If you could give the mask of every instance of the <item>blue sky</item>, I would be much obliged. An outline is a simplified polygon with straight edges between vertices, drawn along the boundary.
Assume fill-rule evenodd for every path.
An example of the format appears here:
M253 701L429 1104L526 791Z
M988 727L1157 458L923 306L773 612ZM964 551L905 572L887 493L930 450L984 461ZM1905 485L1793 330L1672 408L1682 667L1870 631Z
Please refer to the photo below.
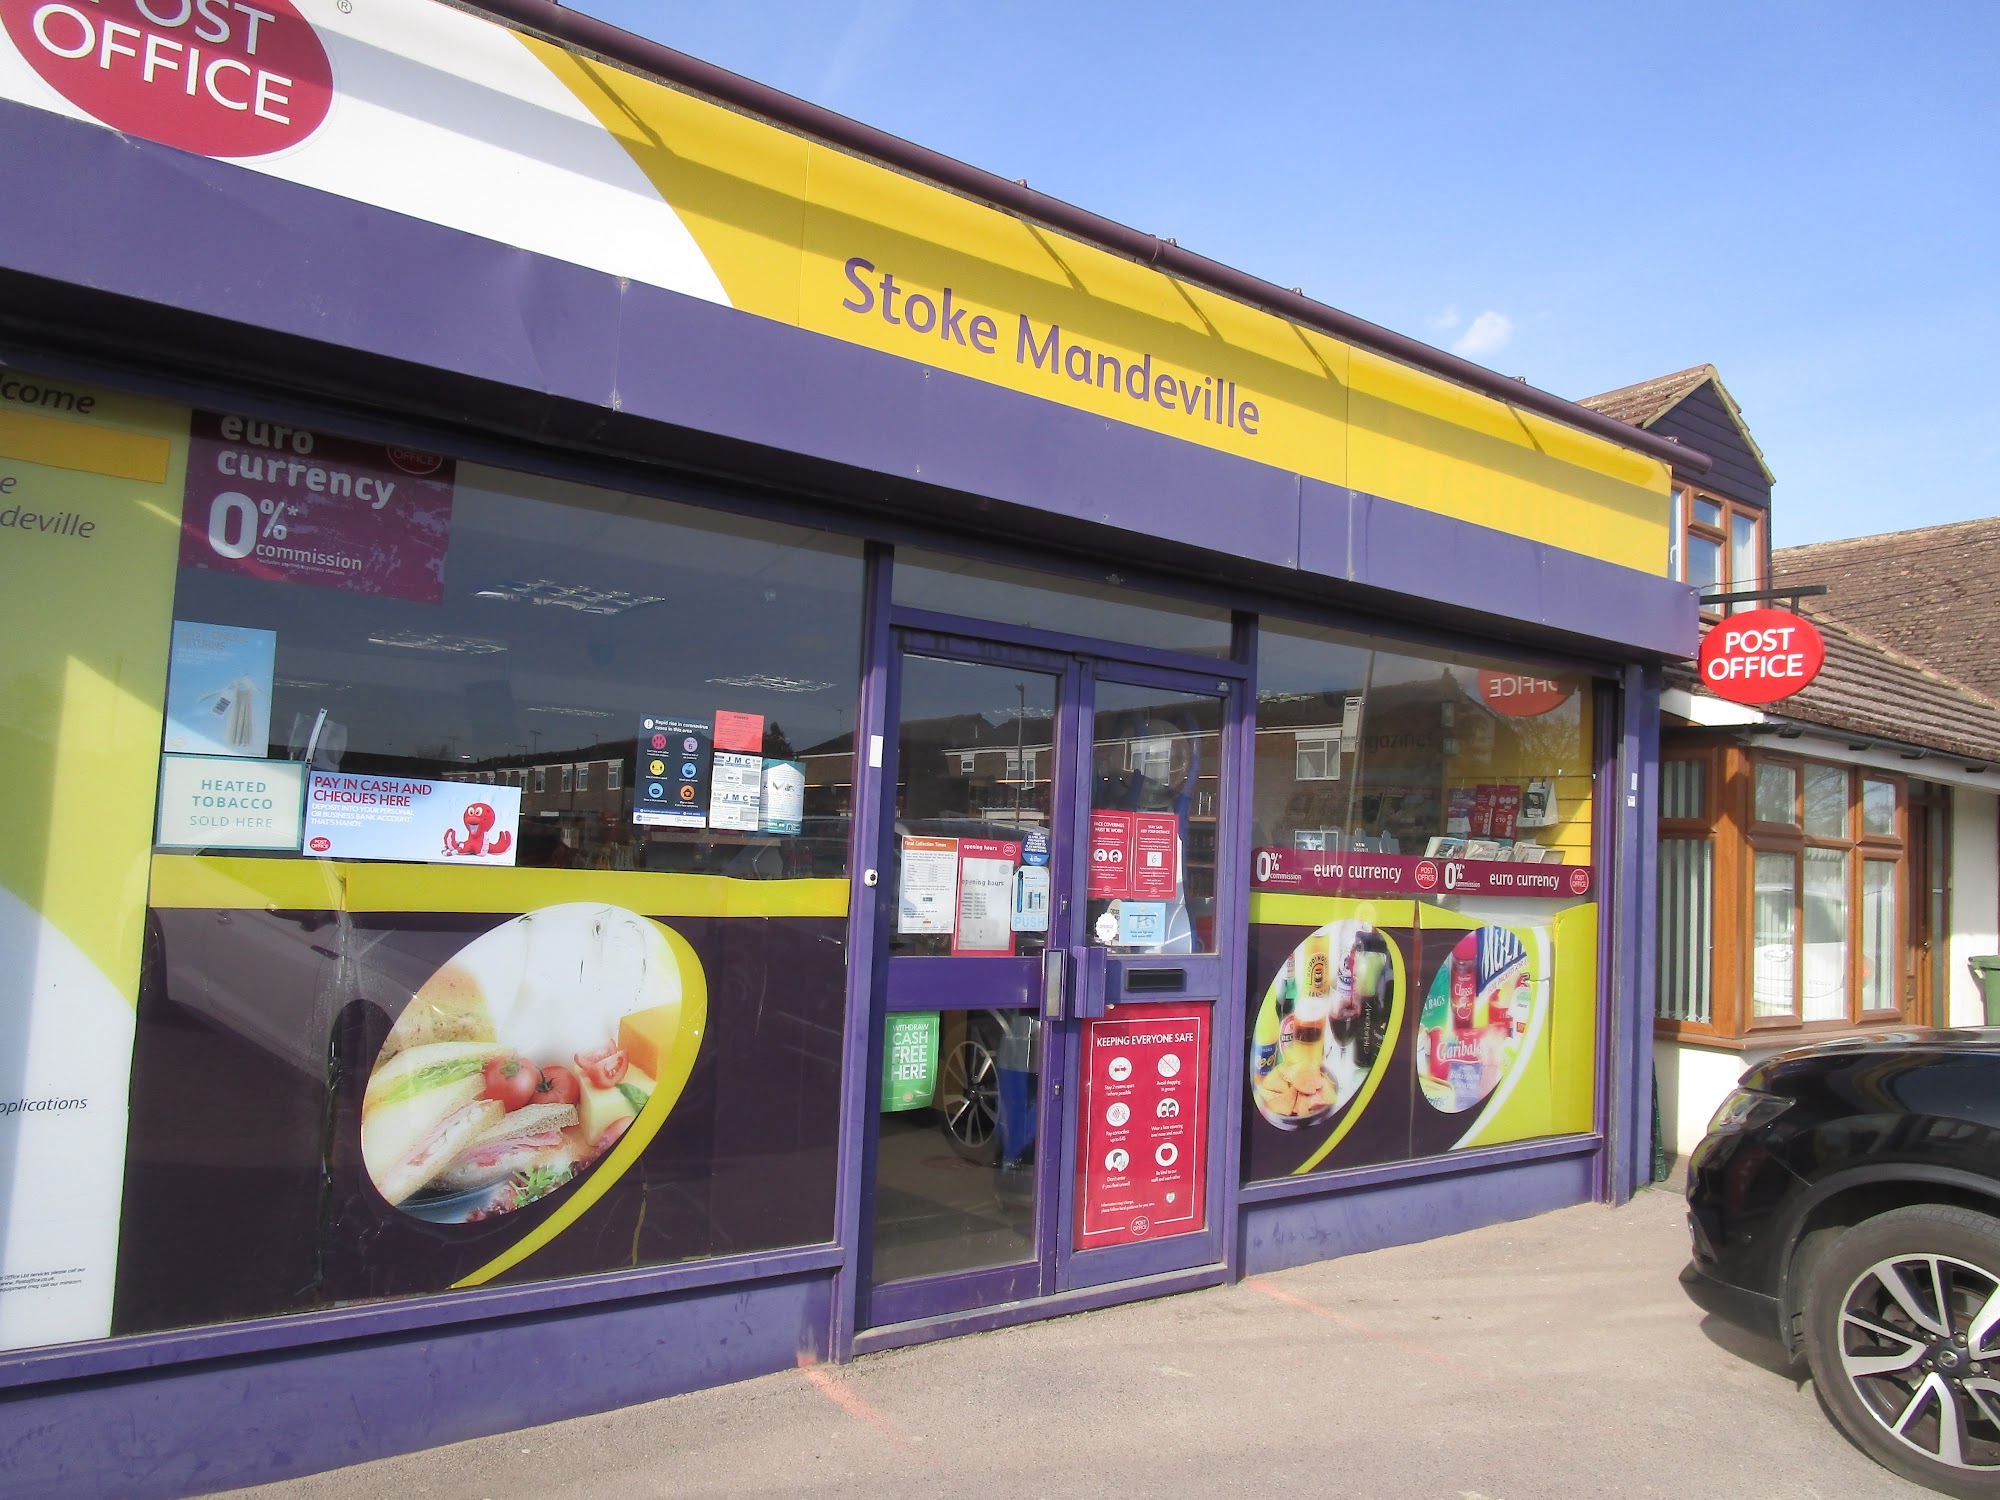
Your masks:
M1718 366L1777 477L1774 534L1778 546L1993 515L2000 456L2000 85L2000 4L1717 4L1119 5L822 0L686 7L627 0L585 0L575 8L1199 251L1573 398L1709 361Z

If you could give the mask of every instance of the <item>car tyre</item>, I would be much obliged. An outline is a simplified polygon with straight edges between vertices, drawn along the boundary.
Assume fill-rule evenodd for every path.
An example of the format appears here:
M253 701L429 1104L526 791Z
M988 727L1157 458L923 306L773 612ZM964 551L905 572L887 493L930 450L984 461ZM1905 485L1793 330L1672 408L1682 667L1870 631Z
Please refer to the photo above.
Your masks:
M1919 1205L1876 1215L1838 1236L1810 1266L1805 1298L1804 1346L1822 1408L1845 1435L1882 1466L1921 1485L1970 1500L2000 1497L2000 1219L1945 1205Z

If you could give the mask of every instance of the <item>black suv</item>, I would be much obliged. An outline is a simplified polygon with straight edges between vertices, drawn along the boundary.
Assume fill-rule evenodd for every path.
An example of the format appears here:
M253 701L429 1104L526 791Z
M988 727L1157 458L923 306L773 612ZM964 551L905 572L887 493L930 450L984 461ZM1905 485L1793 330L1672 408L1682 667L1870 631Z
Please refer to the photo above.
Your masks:
M1689 1161L1688 1201L1694 1257L1680 1279L1700 1306L1775 1339L1809 1364L1822 1407L1849 1437L1884 1466L1921 1484L1961 1497L2000 1497L2000 1030L1914 1030L1834 1041L1777 1055L1746 1072Z

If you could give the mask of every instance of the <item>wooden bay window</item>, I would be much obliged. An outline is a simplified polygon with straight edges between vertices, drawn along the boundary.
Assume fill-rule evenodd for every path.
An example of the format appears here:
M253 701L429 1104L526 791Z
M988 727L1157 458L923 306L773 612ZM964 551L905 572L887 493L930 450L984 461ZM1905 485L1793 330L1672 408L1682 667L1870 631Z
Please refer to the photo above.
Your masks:
M1788 1030L1810 1032L1911 1019L1922 1002L1910 958L1909 789L1905 779L1887 772L1731 745L1685 751L1671 746L1663 753L1659 837L1660 957L1656 1014L1662 1033L1723 1040Z

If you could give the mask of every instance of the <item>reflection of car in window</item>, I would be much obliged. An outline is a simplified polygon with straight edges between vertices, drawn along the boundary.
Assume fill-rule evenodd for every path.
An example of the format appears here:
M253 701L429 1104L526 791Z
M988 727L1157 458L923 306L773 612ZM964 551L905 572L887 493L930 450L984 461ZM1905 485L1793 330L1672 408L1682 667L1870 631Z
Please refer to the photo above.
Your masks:
M953 1153L968 1161L997 1169L995 1192L1003 1202L1026 1202L1032 1199L1038 1117L1040 1020L1032 1011L981 1010L943 1013L936 1089L931 1104Z
M150 981L162 999L183 1007L235 1039L255 1046L308 1078L324 1078L335 1012L339 1009L334 978L337 969L348 995L373 1001L392 1016L437 967L431 959L405 950L390 932L360 929L336 913L185 909L150 914L146 952Z

